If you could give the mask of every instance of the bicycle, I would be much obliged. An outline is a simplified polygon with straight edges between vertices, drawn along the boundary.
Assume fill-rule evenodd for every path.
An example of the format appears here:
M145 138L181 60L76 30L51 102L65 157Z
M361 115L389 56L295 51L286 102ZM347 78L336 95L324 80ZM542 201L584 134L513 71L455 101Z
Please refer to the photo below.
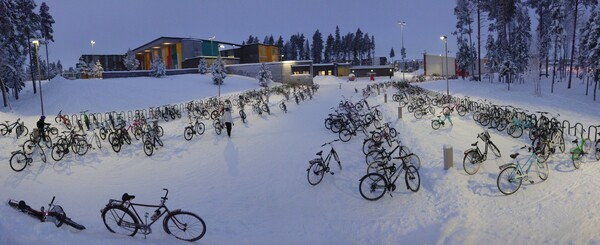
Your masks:
M217 135L220 135L222 131L224 128L224 122L223 124L219 118L217 118L213 120L213 126Z
M180 209L170 210L165 204L168 199L168 189L162 188L167 193L162 197L159 205L144 204L131 202L136 196L123 193L121 200L110 199L104 208L100 210L103 221L107 229L113 233L120 233L124 235L133 236L139 231L145 236L152 233L151 226L161 217L166 214L162 222L163 229L167 234L172 235L178 239L191 242L199 240L205 235L206 229L205 222L197 215L191 212L183 211ZM149 212L145 212L143 220L139 214L135 207L152 208L157 208L148 221Z
M590 153L591 145L591 140L587 138L584 138L584 135L585 129L581 129L580 139L576 139L571 142L575 144L575 147L569 150L571 157L572 163L575 168L578 169L580 168L583 156L588 154ZM574 128L576 127L571 127Z
M329 142L321 145L322 147L328 144L332 147L331 148L328 154L324 160L322 156L323 151L322 150L315 154L319 157L309 161L309 167L307 170L307 178L309 183L313 186L319 184L322 180L325 173L329 173L334 176L334 172L330 171L329 166L332 156L338 164L340 170L342 169L341 162L340 162L338 154L331 143L339 141L339 138Z
M39 211L32 208L28 205L23 200L19 201L9 199L8 204L12 207L35 218L40 220L42 222L50 221L54 223L58 228L64 224L69 225L76 229L81 230L87 229L84 226L75 222L68 217L67 216L63 208L59 205L54 205L55 196L48 205L49 205L46 212L43 206L42 206Z
M463 105L456 103L450 103L452 104L448 104L443 107L442 112L445 114L449 114L456 110L459 116L465 116L467 112L467 108Z
M19 119L21 118L18 118L16 122L9 124L10 121L5 121L5 123L0 123L0 135L4 136L11 133L13 129L14 129L18 139L21 136L26 136L28 133L28 128L23 124L25 123Z
M19 172L23 170L26 166L31 164L33 162L33 158L32 156L35 149L38 149L39 154L42 161L42 162L46 163L47 159L42 147L40 147L38 143L33 148L28 151L30 152L28 152L24 150L19 150L11 152L11 157L9 161L11 167L15 172ZM23 149L29 149L29 146L23 145Z
M538 160L538 154L540 154L541 148L536 148L528 147L528 151L532 153L524 164L522 164L517 160L513 163L505 164L499 167L501 171L498 176L497 181L497 186L501 193L508 195L512 194L520 188L523 180L529 181L532 185L535 181L528 179L530 178L529 173L534 162L537 170L538 176L541 180L546 180L548 177L549 171L547 162ZM510 158L515 159L519 154L518 152L510 155ZM524 146L520 148L523 149L528 146Z
M484 150L483 154L478 146L478 141L470 145L475 147L471 148L464 152L463 167L466 173L470 175L477 173L481 163L487 160L488 149L497 157L501 157L501 153L495 144L490 140L490 136L487 130L477 135L477 138L480 138L485 144Z
M184 130L184 138L188 141L190 141L193 137L195 134L201 135L205 132L205 127L204 123L200 122L196 116L195 121L195 123L192 122L192 116L188 114L188 118L190 119L190 125L186 126Z
M72 129L72 125L68 116L62 115L62 109L55 118L55 122L63 124L68 130L70 130Z
M446 120L451 124L449 125L453 125L452 120L451 122L450 114L444 114L444 118L442 120L441 116L437 116L437 119L432 120L431 125L434 130L436 130L440 128L440 126L445 126L445 122Z
M279 103L279 108L283 111L285 112L283 113L287 113L288 109L287 111L287 105L286 107L285 101L282 100L280 104Z
M368 173L360 179L359 189L361 196L367 200L372 201L379 200L387 191L392 196L391 192L395 191L396 187L395 183L400 176L401 172L404 172L404 178L407 188L413 192L417 192L420 187L420 177L417 168L413 165L409 164L413 156L416 156L413 152L404 156L397 157L393 157L393 159L399 159L403 161L398 168L394 162L391 166L385 160L384 162L376 161L370 164L368 168Z
M158 149L157 144L161 146L161 147L164 146L162 141L159 136L153 131L150 132L152 133L148 133L144 134L146 135L144 142L144 152L147 156L151 156L152 155L155 148Z

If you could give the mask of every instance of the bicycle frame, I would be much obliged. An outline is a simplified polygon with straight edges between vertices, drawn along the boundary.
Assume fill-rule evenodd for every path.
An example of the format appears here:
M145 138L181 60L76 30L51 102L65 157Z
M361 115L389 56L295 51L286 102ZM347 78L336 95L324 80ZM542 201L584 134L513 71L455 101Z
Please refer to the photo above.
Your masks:
M533 165L534 161L538 161L537 153L533 152L535 153L532 153L524 164L521 164L516 158L514 163L511 163L505 164L499 167L502 170L507 167L511 166L515 167L517 171L513 171L510 176L511 176L511 179L516 177L516 179L521 179L529 176L529 172L531 168ZM518 171L522 172L520 176L515 176L516 172ZM527 168L524 172L524 168L527 164Z

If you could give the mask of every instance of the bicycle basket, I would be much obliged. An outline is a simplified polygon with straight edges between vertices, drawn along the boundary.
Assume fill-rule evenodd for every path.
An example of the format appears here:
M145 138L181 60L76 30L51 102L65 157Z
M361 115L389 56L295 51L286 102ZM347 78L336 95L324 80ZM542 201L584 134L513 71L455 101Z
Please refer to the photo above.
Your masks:
M483 132L478 135L480 139L481 137L482 141L487 142L490 138L490 136L487 130Z

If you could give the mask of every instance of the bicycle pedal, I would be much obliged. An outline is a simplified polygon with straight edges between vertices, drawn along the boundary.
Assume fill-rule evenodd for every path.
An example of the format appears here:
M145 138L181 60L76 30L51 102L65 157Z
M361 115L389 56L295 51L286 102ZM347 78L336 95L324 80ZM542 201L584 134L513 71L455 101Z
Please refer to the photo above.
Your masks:
M334 175L334 172L330 172L331 175Z
M529 179L530 184L534 184L534 181L530 180Z

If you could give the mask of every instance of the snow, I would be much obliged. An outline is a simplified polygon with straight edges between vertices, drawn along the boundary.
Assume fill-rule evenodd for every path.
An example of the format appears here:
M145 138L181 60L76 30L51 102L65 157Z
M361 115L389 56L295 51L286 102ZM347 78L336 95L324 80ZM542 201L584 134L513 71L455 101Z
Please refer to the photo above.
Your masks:
M370 84L365 77L349 83L346 78L315 77L320 89L312 100L287 103L289 113L283 113L277 106L281 96L271 96L271 115L258 115L247 108L248 120L245 124L235 115L232 137L215 134L209 121L205 134L188 142L183 139L183 129L188 123L187 119L159 123L165 128L164 147L157 149L152 157L144 155L140 142L135 141L117 154L113 152L104 140L102 150L92 150L82 157L67 155L62 161L43 163L34 157L34 163L21 172L13 172L8 165L10 154L23 140L10 136L0 137L0 162L6 163L0 170L0 200L25 200L32 207L46 206L53 195L72 219L86 226L87 230L75 231L66 227L56 228L52 223L41 223L5 205L0 205L0 244L183 244L164 232L159 224L154 225L152 235L127 237L111 233L103 226L99 210L112 198L119 199L124 192L137 196L135 202L158 204L165 188L169 189L168 208L178 208L198 214L207 224L207 233L198 244L512 244L541 243L578 244L599 242L600 205L600 168L591 160L575 171L567 154L556 154L549 159L550 173L548 180L541 182L533 172L535 184L524 183L514 195L505 196L497 190L496 181L500 165L510 162L508 156L529 142L524 138L516 139L490 129L491 138L502 152L502 157L488 159L474 176L467 175L462 168L463 153L484 129L473 121L470 114L462 118L453 115L454 126L431 130L431 116L418 120L405 110L400 120L396 103L384 103L384 93L392 94L390 89L369 100L370 105L380 104L386 120L398 130L401 141L421 157L421 189L416 193L406 190L401 182L391 198L388 194L374 203L363 199L358 192L359 179L366 173L361 137L333 144L341 157L343 171L333 167L334 175L327 175L318 186L310 186L305 178L308 163L321 148L321 144L336 139L337 135L324 128L323 121L344 96L356 102L360 96L353 91ZM152 106L180 103L216 95L218 87L212 84L212 75L188 74L158 78L94 79L73 81L56 78L43 84L44 107L50 120L60 110L70 114L82 111L101 112L142 109ZM533 83L513 84L508 92L505 84L451 80L448 87L453 95L490 100L496 103L521 107L530 111L547 110L565 119L585 125L597 125L600 121L600 104L585 96L585 87L577 79L571 90L566 90L566 83L557 83L554 94L549 93L549 81L544 81L542 97L533 96ZM20 101L12 101L13 110L0 109L0 121L22 119L31 130L39 114L39 96L32 94L29 82ZM228 75L220 89L223 95L258 88L257 79ZM443 170L443 145L453 146L454 168ZM446 80L418 83L428 89L446 92ZM388 81L387 77L376 77L377 82ZM572 138L566 138L568 150Z

